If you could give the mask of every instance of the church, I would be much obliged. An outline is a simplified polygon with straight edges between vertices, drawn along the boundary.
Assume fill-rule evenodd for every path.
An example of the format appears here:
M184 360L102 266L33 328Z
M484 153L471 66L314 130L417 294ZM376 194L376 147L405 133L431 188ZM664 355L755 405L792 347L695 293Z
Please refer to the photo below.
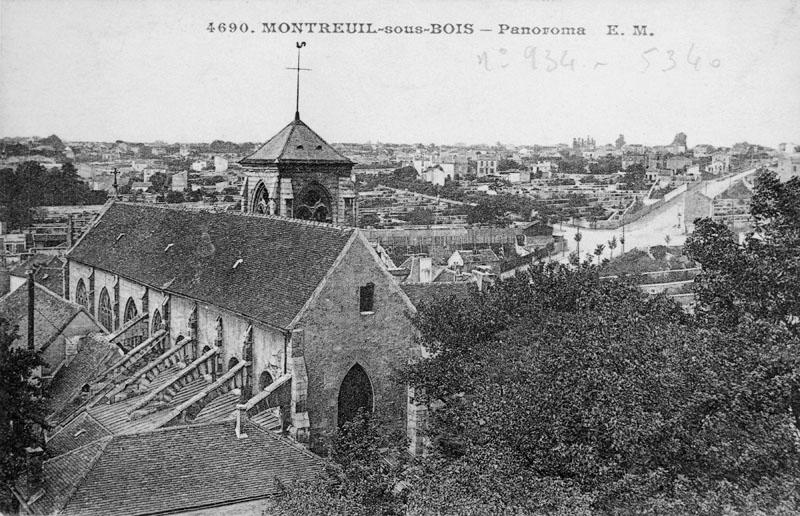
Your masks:
M361 409L373 413L393 427L413 433L416 417L406 387L391 380L392 372L419 354L409 316L416 309L362 233L355 227L357 200L350 174L353 165L296 116L294 120L241 162L246 171L241 212L181 208L177 206L111 202L65 257L64 292L66 298L86 308L108 332L124 354L84 387L73 414L59 421L47 447L65 452L97 438L182 424L226 420L242 409L251 420L317 450L323 440Z

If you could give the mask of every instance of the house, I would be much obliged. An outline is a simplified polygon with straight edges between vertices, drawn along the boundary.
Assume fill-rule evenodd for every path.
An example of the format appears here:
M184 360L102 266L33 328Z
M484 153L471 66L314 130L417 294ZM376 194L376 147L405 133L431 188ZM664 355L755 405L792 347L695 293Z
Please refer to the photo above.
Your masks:
M692 159L682 156L672 156L667 158L665 168L671 171L673 175L681 173L683 170L692 165Z
M10 292L26 284L28 279L27 274L28 270L34 270L34 281L59 295L63 295L63 274L64 260L57 256L42 254L37 254L22 262L21 262L11 269L9 273L10 279Z
M48 449L29 449L28 471L16 483L12 491L20 502L22 514L101 516L159 514L261 514L272 505L272 499L281 492L279 483L311 480L323 471L321 459L286 439L268 431L240 414L234 419L119 435L106 435L67 452L47 458Z
M171 177L171 187L172 191L177 191L182 192L186 190L188 185L188 171L183 171L173 174Z
M500 263L500 259L491 248L487 248L473 250L465 249L461 249L454 251L447 261L447 267L458 271L469 272L480 266L496 267Z
M54 292L37 283L34 283L34 322L33 345L36 350L40 351L46 364L41 372L41 377L46 381L52 378L64 364L69 362L76 353L80 338L94 332L102 332L100 325L83 306L65 300ZM17 326L18 339L14 346L23 347L29 345L28 321L29 305L29 289L25 287L18 288L0 299L0 317L4 318L13 326Z
M433 280L434 274L434 269L431 257L422 255L412 255L403 262L399 268L407 272L407 274L403 279L403 283L429 283Z
M131 190L137 192L147 192L148 189L152 187L152 183L150 182L139 181L135 181L131 183Z
M800 175L800 153L794 153L792 154L788 154L779 158L777 172L779 178L783 181L787 181L793 177L796 177Z
M432 184L438 186L444 186L446 178L449 176L444 170L441 165L435 165L427 168L422 172L421 176L424 181Z
M397 429L405 429L410 409L406 388L390 380L391 370L419 353L407 314L415 309L359 229L267 215L182 209L170 206L112 202L67 255L66 296L85 307L126 351L126 355L91 382L85 414L116 434L229 416L239 401L249 402L252 416L282 413L278 429L291 427L294 438L310 446L321 446L325 436L363 409L377 413ZM82 428L78 417L62 423L76 433Z
M498 156L490 154L481 154L476 157L477 167L477 177L493 176L497 175Z

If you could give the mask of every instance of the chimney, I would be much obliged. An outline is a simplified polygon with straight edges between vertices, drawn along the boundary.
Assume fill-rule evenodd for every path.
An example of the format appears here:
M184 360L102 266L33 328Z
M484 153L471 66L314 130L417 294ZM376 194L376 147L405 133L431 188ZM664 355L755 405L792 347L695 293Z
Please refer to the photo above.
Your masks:
M29 500L34 497L34 494L42 487L43 481L43 449L39 446L35 447L25 447L27 474L27 496Z
M247 418L246 410L247 406L244 404L236 404L236 425L235 430L237 439L247 438L248 437L246 433L244 433L242 426L243 421Z
M28 325L27 329L28 333L28 350L35 350L34 335L34 303L35 299L34 280L34 271L32 268L27 270L28 284Z
M69 249L72 247L73 243L73 232L74 228L73 217L74 216L70 215L68 216L67 237L67 248Z

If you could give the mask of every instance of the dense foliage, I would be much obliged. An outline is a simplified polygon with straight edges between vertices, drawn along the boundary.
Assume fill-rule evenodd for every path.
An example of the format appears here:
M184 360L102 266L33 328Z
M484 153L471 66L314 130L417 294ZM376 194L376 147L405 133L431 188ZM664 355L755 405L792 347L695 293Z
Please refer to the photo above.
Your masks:
M32 208L39 206L103 204L107 196L105 191L93 191L81 180L72 164L67 163L58 168L47 169L37 162L29 161L21 164L15 169L0 169L0 220L7 221L10 229L19 229L29 226L32 220Z
M698 312L705 321L724 327L729 327L749 318L758 318L786 327L796 335L800 329L800 248L800 179L796 178L781 183L774 174L762 174L758 179L751 203L751 213L755 229L741 245L734 234L724 224L707 219L696 221L694 233L687 239L686 248L688 254L703 265L704 273L697 281L696 288L699 303Z
M0 318L0 481L2 485L0 496L0 511L9 511L13 495L9 492L14 480L25 467L25 448L37 445L41 430L44 426L45 407L41 397L37 381L31 381L32 373L38 368L44 365L40 353L27 350L24 345L14 345L18 337L15 327L10 327L6 319Z

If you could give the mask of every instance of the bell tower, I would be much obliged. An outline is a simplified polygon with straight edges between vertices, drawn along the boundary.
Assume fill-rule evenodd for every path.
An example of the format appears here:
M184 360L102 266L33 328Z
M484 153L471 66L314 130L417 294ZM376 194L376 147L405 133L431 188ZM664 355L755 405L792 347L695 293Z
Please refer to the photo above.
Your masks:
M306 45L302 42L297 44L298 53L297 66L289 69L297 71L296 108L294 119L253 153L239 161L246 173L242 193L242 211L246 213L261 213L354 226L357 220L357 197L351 176L354 163L339 153L300 119L299 109L300 71L309 70L300 67L300 49Z

